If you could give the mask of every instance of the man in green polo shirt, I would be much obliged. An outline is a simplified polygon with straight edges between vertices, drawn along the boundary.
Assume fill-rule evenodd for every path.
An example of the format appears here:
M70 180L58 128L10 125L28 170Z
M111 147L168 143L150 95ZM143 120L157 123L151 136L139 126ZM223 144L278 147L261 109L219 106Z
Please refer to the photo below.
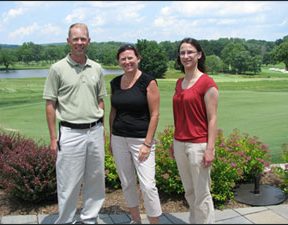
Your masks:
M104 103L103 98L107 95L101 66L87 57L86 50L90 42L88 27L84 24L80 23L70 25L67 41L70 47L70 52L66 57L52 65L45 83L43 97L46 101L46 116L50 137L50 150L57 152L56 170L59 216L55 223L59 224L68 223L80 223L95 224L97 221L98 214L104 202L105 194L105 186L104 163L105 159L104 142L104 128L103 124L104 110ZM75 221L74 218L77 207L77 203L81 187L83 195L83 206L80 216L81 221ZM59 131L57 136L56 125L57 118L59 121Z

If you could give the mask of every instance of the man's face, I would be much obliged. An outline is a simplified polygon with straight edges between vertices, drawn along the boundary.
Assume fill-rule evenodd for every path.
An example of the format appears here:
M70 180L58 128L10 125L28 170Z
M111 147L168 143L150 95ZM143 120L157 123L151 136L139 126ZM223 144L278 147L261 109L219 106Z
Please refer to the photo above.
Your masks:
M72 55L80 56L86 53L86 50L90 42L90 37L89 39L88 33L85 27L79 26L75 26L77 27L73 27L70 32L70 36L67 38L67 42L70 46Z

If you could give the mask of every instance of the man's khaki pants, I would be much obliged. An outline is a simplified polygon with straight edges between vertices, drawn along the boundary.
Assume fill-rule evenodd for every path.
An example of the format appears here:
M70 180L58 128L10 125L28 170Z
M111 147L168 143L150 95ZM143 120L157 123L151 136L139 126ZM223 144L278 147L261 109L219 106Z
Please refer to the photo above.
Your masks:
M55 223L59 223L60 224L73 222L77 207L77 201L79 197L80 189L82 184L83 202L83 209L81 210L80 217L83 222L89 224L95 224L99 212L104 202L105 194L105 185L104 162L105 158L104 145L103 125L100 123L89 129L73 129L66 127L61 127L60 145L60 149L57 154L56 169L59 216Z

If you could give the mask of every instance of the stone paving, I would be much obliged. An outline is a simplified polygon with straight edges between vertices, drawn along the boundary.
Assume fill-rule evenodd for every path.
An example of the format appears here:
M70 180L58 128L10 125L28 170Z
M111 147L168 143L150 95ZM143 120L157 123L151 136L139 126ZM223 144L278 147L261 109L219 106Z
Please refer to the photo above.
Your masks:
M241 208L234 209L216 210L215 214L216 218L216 224L288 224L288 204L279 204L279 205L255 207ZM57 214L52 214L48 215L42 214L37 215L13 215L0 217L0 224L53 224L57 218ZM160 224L188 224L189 212L182 212L180 213L163 213L160 219ZM98 224L130 224L130 217L126 214L100 214L98 218ZM148 224L148 220L145 214L141 214L143 224ZM80 215L76 215L76 220L78 216Z

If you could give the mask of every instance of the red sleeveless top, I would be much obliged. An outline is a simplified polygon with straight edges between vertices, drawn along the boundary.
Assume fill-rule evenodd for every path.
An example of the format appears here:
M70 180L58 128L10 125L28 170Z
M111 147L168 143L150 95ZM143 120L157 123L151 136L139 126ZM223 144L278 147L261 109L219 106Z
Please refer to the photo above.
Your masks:
M214 87L218 89L218 87L214 80L206 74L202 74L193 86L187 89L182 89L181 85L184 78L178 79L176 83L175 92L173 98L173 110L175 131L174 132L174 139L181 141L185 141L195 143L206 143L208 140L208 123L207 119L206 108L204 98L205 94L209 88Z

